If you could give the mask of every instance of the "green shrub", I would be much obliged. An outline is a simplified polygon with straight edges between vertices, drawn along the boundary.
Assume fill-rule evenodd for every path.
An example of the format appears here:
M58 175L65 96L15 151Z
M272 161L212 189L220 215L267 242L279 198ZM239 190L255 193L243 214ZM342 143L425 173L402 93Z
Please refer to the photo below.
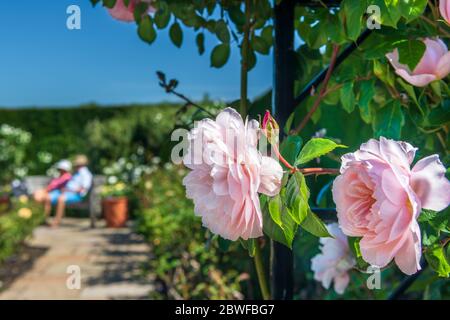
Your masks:
M21 243L32 234L33 230L40 224L41 224L44 218L44 214L42 208L36 204L30 202L27 198L22 196L20 199L14 202L12 208L0 216L0 263L15 253Z
M24 165L26 154L26 149L30 142L31 138L31 134L21 129L5 124L1 124L0 129L0 149L2 150L0 154L0 166L2 169L0 172L0 183L4 184L15 178L20 178L24 176L27 171Z
M157 169L148 179L144 180L141 189L142 200L146 207L139 211L137 219L137 229L151 244L154 257L147 266L150 272L154 272L163 289L155 292L153 298L190 299L238 299L242 298L243 281L248 279L248 275L243 270L251 269L247 263L250 259L246 256L246 252L236 244L225 253L219 249L216 239L202 227L200 219L194 215L192 202L185 197L184 188L181 183L181 179L186 173L185 169L166 164L164 168Z

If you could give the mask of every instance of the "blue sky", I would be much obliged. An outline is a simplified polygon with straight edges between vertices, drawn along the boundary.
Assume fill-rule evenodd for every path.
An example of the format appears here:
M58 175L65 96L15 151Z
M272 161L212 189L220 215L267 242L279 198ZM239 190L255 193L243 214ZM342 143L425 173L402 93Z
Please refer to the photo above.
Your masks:
M184 29L184 40L181 49L176 48L169 40L167 30L159 31L157 39L151 46L141 41L137 36L135 24L121 23L111 18L105 9L99 6L93 8L88 0L21 0L21 1L0 1L0 107L48 106L70 106L92 102L106 104L146 103L177 100L168 96L158 85L155 74L155 70L162 70L170 77L177 78L180 82L179 90L195 99L201 99L207 92L212 98L231 100L239 98L239 52L235 47L230 60L223 69L210 68L209 53L217 41L211 36L207 39L207 50L203 56L198 55L193 32ZM254 97L270 87L272 80L272 56L258 56L258 63L256 68L249 73L249 96ZM81 7L81 30L67 30L66 25L66 9L71 3Z

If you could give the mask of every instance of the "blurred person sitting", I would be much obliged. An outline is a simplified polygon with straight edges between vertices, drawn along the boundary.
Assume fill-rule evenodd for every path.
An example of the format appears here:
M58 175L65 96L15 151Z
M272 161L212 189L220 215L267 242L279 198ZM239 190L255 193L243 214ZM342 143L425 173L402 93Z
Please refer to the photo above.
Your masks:
M73 162L74 172L71 178L63 188L50 192L46 200L46 214L49 215L51 211L51 206L56 206L56 211L55 218L51 225L53 227L57 227L65 213L65 208L67 204L72 204L82 202L90 190L91 186L92 186L93 176L87 167L88 163L87 157L83 155L77 155Z
M44 202L48 196L49 193L55 190L58 190L64 187L71 178L72 176L71 174L72 166L70 161L63 159L56 163L55 167L58 171L59 175L55 178L50 181L46 188L38 190L34 192L33 196L36 201L40 203Z

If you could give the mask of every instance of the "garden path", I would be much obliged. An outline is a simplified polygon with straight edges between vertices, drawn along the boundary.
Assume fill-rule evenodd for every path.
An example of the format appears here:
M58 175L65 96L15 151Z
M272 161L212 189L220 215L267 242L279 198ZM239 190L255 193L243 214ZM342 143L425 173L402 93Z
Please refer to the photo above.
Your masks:
M152 288L151 280L144 281L141 275L141 264L149 258L149 248L140 236L132 232L130 228L110 229L101 226L95 229L90 229L88 219L80 219L66 218L58 229L54 229L44 226L38 227L35 231L33 237L26 246L42 249L43 253L34 261L29 269L18 277L7 289L0 294L0 299L146 299ZM79 289L68 289L67 282L69 278L76 279L77 267L68 273L68 266L79 266L81 277L81 285ZM75 280L72 284L76 284Z

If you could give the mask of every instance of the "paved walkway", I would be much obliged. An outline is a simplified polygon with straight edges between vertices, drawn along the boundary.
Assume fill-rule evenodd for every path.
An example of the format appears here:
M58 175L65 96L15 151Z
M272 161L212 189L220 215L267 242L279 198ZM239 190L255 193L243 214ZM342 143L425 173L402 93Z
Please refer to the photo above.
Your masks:
M31 247L42 249L43 254L35 260L30 269L16 279L11 286L0 294L0 299L145 299L152 289L151 280L143 281L141 274L141 263L150 258L149 249L139 236L132 233L129 228L111 229L100 227L93 229L89 228L89 221L85 219L74 219L66 218L58 229L53 229L43 226L36 229L33 238L28 242ZM69 289L67 284L69 281L69 287L76 286L76 277L78 266L81 276L81 289ZM68 270L69 266L74 266L72 270Z

